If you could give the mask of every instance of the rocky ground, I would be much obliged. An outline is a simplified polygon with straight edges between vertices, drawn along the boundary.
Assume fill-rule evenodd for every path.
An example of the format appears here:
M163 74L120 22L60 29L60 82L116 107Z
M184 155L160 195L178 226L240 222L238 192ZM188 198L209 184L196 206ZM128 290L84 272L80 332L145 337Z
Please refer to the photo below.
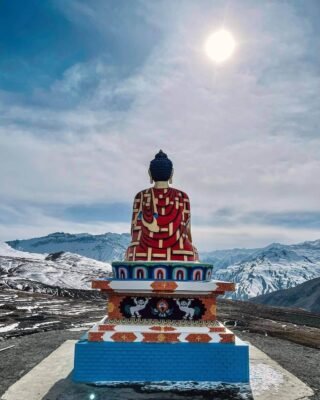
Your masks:
M233 330L242 332L244 334L249 333L278 338L320 350L320 314L316 314L299 309L297 309L267 306L248 302L225 300L220 300L218 308L219 319Z
M61 297L3 289L0 293L0 396L11 385L48 355L67 339L77 339L81 336L81 332L73 330L82 327L88 327L101 318L105 312L105 299L99 298L90 298L92 294L84 293L84 298L76 298ZM247 340L270 356L286 369L310 386L316 393L313 399L320 399L320 315L298 310L271 307L245 302L240 302L221 300L218 307L219 313L219 319L237 333L242 339ZM237 399L238 394L230 389L227 397L216 392L201 391L189 393L174 393L158 396L154 393L148 397L140 397L141 387L135 387L136 398L173 399L179 398L198 399Z
M68 292L64 292L67 296L53 296L46 294L23 292L25 291L7 290L0 290L0 340L2 340L29 335L38 332L42 332L56 330L62 330L82 326L85 324L92 326L94 322L102 318L106 307L106 301L96 291L84 291L76 290L78 298L74 298L74 292L69 296Z

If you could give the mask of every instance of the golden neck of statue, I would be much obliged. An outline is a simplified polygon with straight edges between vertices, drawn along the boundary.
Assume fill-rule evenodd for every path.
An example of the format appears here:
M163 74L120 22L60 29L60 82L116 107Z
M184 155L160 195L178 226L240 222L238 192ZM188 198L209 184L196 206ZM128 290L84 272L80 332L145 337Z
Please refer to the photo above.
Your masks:
M168 181L158 181L154 183L154 188L160 189L164 189L169 187L169 185Z

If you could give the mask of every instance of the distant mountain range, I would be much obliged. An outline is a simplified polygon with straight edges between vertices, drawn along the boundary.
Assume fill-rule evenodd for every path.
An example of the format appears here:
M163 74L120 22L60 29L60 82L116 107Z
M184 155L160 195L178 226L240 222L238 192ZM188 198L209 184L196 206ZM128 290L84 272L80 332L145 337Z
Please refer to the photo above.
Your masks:
M312 312L320 313L320 278L316 278L311 280L310 280L291 288L283 290L278 290L271 293L259 296L251 299L252 302L257 303L275 306L286 307L292 307L305 309Z
M212 263L216 270L226 268L231 265L234 265L246 259L253 254L261 249L256 248L252 249L240 248L236 248L232 249L220 250L216 250L209 252L201 252L201 260L207 262Z
M130 235L128 234L107 233L99 235L93 235L85 233L79 234L72 234L60 232L56 232L43 237L35 238L24 240L16 240L7 242L11 247L17 250L33 253L47 254L64 251L81 255L93 259L104 262L111 262L115 260L122 260L126 249L130 241Z
M75 254L63 252L46 255L28 253L15 250L4 243L0 243L0 288L4 287L33 292L37 292L73 296L77 295L76 291L91 289L91 281L96 278L101 278L110 276L111 272L111 268L110 264L104 263Z
M237 282L237 288L235 293L228 295L232 298L245 300L276 291L294 287L306 281L320 277L320 240L290 245L284 245L275 243L263 248L218 250L201 254L202 261L211 262L215 267L214 279ZM127 246L130 240L130 235L109 233L101 235L54 233L47 236L25 240L18 240L7 242L12 248L23 251L48 254L61 251L74 253L97 260L110 263L114 260L122 260Z

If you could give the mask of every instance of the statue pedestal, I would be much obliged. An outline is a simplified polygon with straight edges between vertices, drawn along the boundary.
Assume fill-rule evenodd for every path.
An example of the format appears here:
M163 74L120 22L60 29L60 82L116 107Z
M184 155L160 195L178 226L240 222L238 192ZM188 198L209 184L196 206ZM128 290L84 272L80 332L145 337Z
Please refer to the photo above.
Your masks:
M92 286L108 295L108 316L91 328L84 340L80 340L76 345L73 379L78 382L95 383L93 382L130 381L217 381L235 383L249 383L249 362L248 345L239 340L216 319L216 297L234 289L234 283L211 281L212 265L201 263L167 262L118 262L113 264L114 280L95 280Z
M166 381L202 381L236 383L249 383L249 352L248 345L237 339L234 344L208 343L155 343L133 342L129 343L113 342L90 342L86 340L77 342L75 350L75 366L72 379L77 382L93 383L117 381L130 382L142 382L149 381L153 382Z

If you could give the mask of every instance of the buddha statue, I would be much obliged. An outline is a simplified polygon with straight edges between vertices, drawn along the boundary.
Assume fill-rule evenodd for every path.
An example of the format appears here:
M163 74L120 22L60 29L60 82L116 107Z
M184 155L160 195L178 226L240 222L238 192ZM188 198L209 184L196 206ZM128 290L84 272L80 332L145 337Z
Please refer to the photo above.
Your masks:
M192 244L190 217L190 203L187 194L180 190L172 187L173 165L171 161L161 149L150 163L149 173L151 182L154 186L139 192L135 197L134 201L131 228L131 235L132 239L125 256L126 261L198 261L198 253L196 248Z

